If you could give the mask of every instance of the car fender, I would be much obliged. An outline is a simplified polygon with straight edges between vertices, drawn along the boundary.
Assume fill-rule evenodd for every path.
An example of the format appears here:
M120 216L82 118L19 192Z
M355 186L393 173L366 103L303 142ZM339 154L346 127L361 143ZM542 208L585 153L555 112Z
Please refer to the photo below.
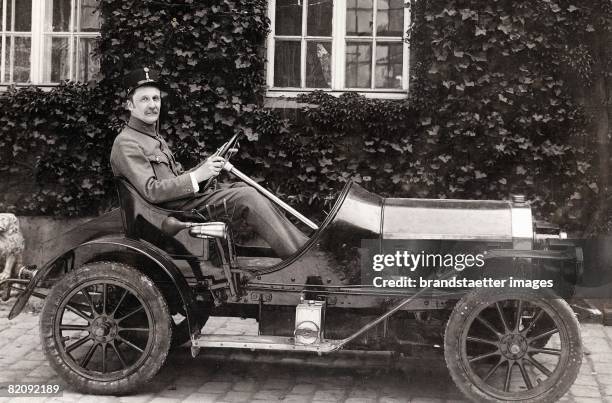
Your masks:
M40 269L36 273L27 285L25 291L20 294L9 315L9 319L13 319L22 311L37 285L46 278L55 266L55 263L69 254L74 254L80 250L90 246L97 246L108 245L127 249L136 254L144 257L155 265L137 268L147 274L152 273L153 270L160 270L171 283L179 296L188 321L190 332L191 334L199 326L196 322L196 316L194 312L195 306L193 294L183 275L175 264L158 248L148 242L119 236L109 236L88 241L81 244L76 247L66 251L56 258L51 260ZM89 261L95 261L95 254L93 254Z

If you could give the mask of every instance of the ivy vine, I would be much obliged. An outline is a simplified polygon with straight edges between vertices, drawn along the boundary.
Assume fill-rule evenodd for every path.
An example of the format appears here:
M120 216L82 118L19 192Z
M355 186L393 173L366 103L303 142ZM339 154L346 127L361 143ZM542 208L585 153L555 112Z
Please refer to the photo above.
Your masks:
M578 229L589 219L591 203L601 194L589 117L576 99L576 84L587 87L602 74L607 78L612 62L601 55L598 39L612 28L612 7L609 1L576 2L567 0L425 0L411 1L413 23L409 31L412 62L409 99L396 101L368 99L351 93L336 97L317 91L299 99L309 105L300 109L301 118L291 122L263 107L265 60L263 45L269 28L265 0L212 0L205 3L191 0L99 0L103 22L98 52L104 77L96 84L64 83L48 93L32 88L8 91L0 100L0 171L2 175L24 175L24 170L34 172L39 189L17 200L4 199L5 207L21 214L94 214L113 205L114 190L108 160L112 142L126 118L122 77L131 69L146 65L158 68L166 85L160 129L184 166L191 166L211 152L236 131L246 134L236 165L309 214L321 214L349 179L385 196L449 198L507 199L511 193L525 193L541 217Z

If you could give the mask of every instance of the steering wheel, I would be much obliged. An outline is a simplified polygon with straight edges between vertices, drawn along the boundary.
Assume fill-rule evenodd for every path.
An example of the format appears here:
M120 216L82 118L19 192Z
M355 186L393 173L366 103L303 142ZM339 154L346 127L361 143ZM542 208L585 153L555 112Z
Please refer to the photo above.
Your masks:
M230 140L223 144L212 156L222 156L227 162L235 152L235 148L237 147L238 143L241 133L237 133L230 138ZM200 192L203 192L209 188L213 184L216 176L208 179L200 189Z

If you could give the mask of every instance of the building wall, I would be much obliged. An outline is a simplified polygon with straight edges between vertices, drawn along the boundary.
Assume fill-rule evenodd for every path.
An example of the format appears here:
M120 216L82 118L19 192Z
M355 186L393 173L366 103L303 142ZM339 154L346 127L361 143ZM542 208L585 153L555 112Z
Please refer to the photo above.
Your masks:
M21 230L25 239L25 250L23 258L24 264L35 264L39 267L62 252L68 245L54 245L53 250L45 246L46 241L52 240L57 238L62 234L91 219L93 217L69 218L61 218L46 216L20 216L18 217Z

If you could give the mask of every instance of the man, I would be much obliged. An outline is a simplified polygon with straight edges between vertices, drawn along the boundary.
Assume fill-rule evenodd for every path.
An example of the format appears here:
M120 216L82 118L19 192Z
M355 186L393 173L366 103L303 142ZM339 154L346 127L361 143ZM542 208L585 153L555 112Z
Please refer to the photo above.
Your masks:
M207 205L226 205L235 218L242 218L265 240L280 257L286 257L297 251L308 239L282 214L263 196L254 189L238 182L228 188L211 190L204 194L199 193L199 184L217 176L225 164L225 159L213 155L186 173L174 158L164 139L157 132L156 127L161 107L161 95L157 72L146 68L132 71L126 78L128 97L126 104L131 116L126 126L116 138L112 148L110 161L114 175L126 178L148 202L167 208L185 210L202 209Z

